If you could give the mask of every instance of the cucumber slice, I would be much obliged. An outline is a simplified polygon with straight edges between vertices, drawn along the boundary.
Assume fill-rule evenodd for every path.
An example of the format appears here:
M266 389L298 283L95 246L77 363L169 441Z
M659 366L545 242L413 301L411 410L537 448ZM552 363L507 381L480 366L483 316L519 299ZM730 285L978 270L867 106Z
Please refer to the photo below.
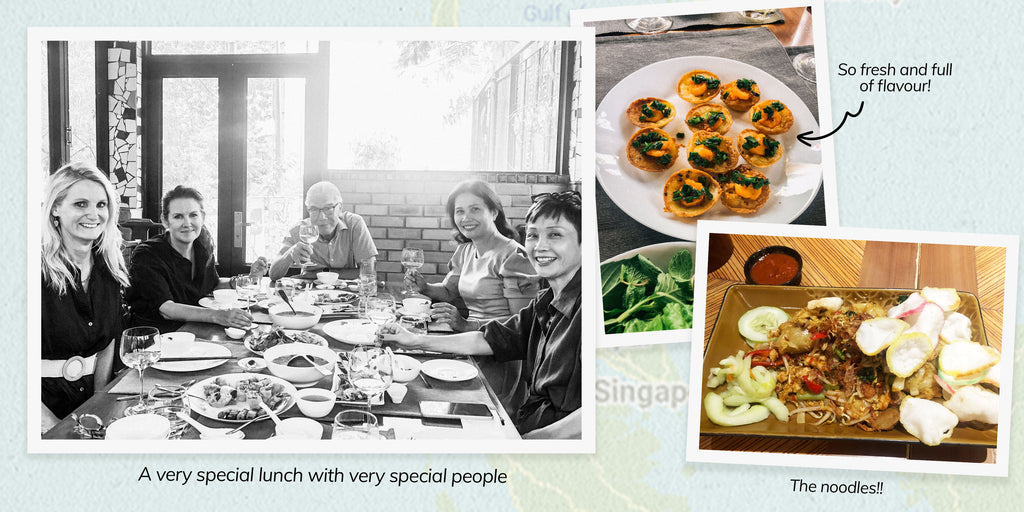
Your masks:
M790 318L790 315L778 308L769 306L761 306L748 311L741 316L738 322L738 328L741 335L746 339L747 343L753 346L761 343L765 343L769 341L769 332Z

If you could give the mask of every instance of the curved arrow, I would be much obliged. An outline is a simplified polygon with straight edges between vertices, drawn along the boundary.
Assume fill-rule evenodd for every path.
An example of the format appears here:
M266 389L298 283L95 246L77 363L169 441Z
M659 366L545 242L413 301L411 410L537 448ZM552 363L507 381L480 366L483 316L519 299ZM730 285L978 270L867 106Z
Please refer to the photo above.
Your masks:
M856 113L845 112L842 120L838 126L830 132L826 134L814 137L810 136L813 131L808 131L797 135L797 139L806 146L810 147L811 145L810 141L818 140L826 138L832 135L842 128L848 118L852 117L856 117L860 115L864 106L864 101L861 101L860 105Z

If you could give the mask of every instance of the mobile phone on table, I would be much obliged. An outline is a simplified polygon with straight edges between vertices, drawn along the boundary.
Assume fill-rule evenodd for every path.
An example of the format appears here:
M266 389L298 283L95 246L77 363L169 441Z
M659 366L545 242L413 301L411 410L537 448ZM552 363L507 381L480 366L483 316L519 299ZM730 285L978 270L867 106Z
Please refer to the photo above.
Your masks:
M425 417L430 418L488 418L492 417L491 411L487 404L482 403L460 402L434 401L422 401L419 406L421 414Z

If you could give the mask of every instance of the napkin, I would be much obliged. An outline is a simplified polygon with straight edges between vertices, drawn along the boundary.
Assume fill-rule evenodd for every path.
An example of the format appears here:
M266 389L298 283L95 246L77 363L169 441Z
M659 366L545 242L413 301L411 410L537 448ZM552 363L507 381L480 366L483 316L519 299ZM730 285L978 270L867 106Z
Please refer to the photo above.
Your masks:
M668 30L698 30L714 28L761 25L784 22L784 18L778 10L773 10L766 18L754 20L741 16L739 12L708 13L693 15L663 16L673 23ZM584 23L588 27L594 27L597 36L636 34L637 32L626 25L627 18L619 20L607 20Z

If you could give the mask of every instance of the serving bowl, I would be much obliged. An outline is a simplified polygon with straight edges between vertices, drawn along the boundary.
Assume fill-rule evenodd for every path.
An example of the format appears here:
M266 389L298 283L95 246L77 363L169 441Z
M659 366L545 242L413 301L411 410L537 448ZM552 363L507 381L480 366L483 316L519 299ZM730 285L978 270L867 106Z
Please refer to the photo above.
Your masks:
M268 368L273 375L295 384L313 384L325 376L318 368L323 369L329 376L339 359L337 353L328 347L299 343L285 343L268 348L263 355ZM304 357L299 357L297 363L304 366L288 366L288 362L295 356L303 354L318 357L327 362L313 367Z
M297 302L293 302L291 307L286 304L279 304L271 307L268 311L271 318L274 324L287 329L305 330L311 328L317 324L320 320L323 310L318 307L307 303ZM293 306L295 311L300 316L293 316L292 311Z

